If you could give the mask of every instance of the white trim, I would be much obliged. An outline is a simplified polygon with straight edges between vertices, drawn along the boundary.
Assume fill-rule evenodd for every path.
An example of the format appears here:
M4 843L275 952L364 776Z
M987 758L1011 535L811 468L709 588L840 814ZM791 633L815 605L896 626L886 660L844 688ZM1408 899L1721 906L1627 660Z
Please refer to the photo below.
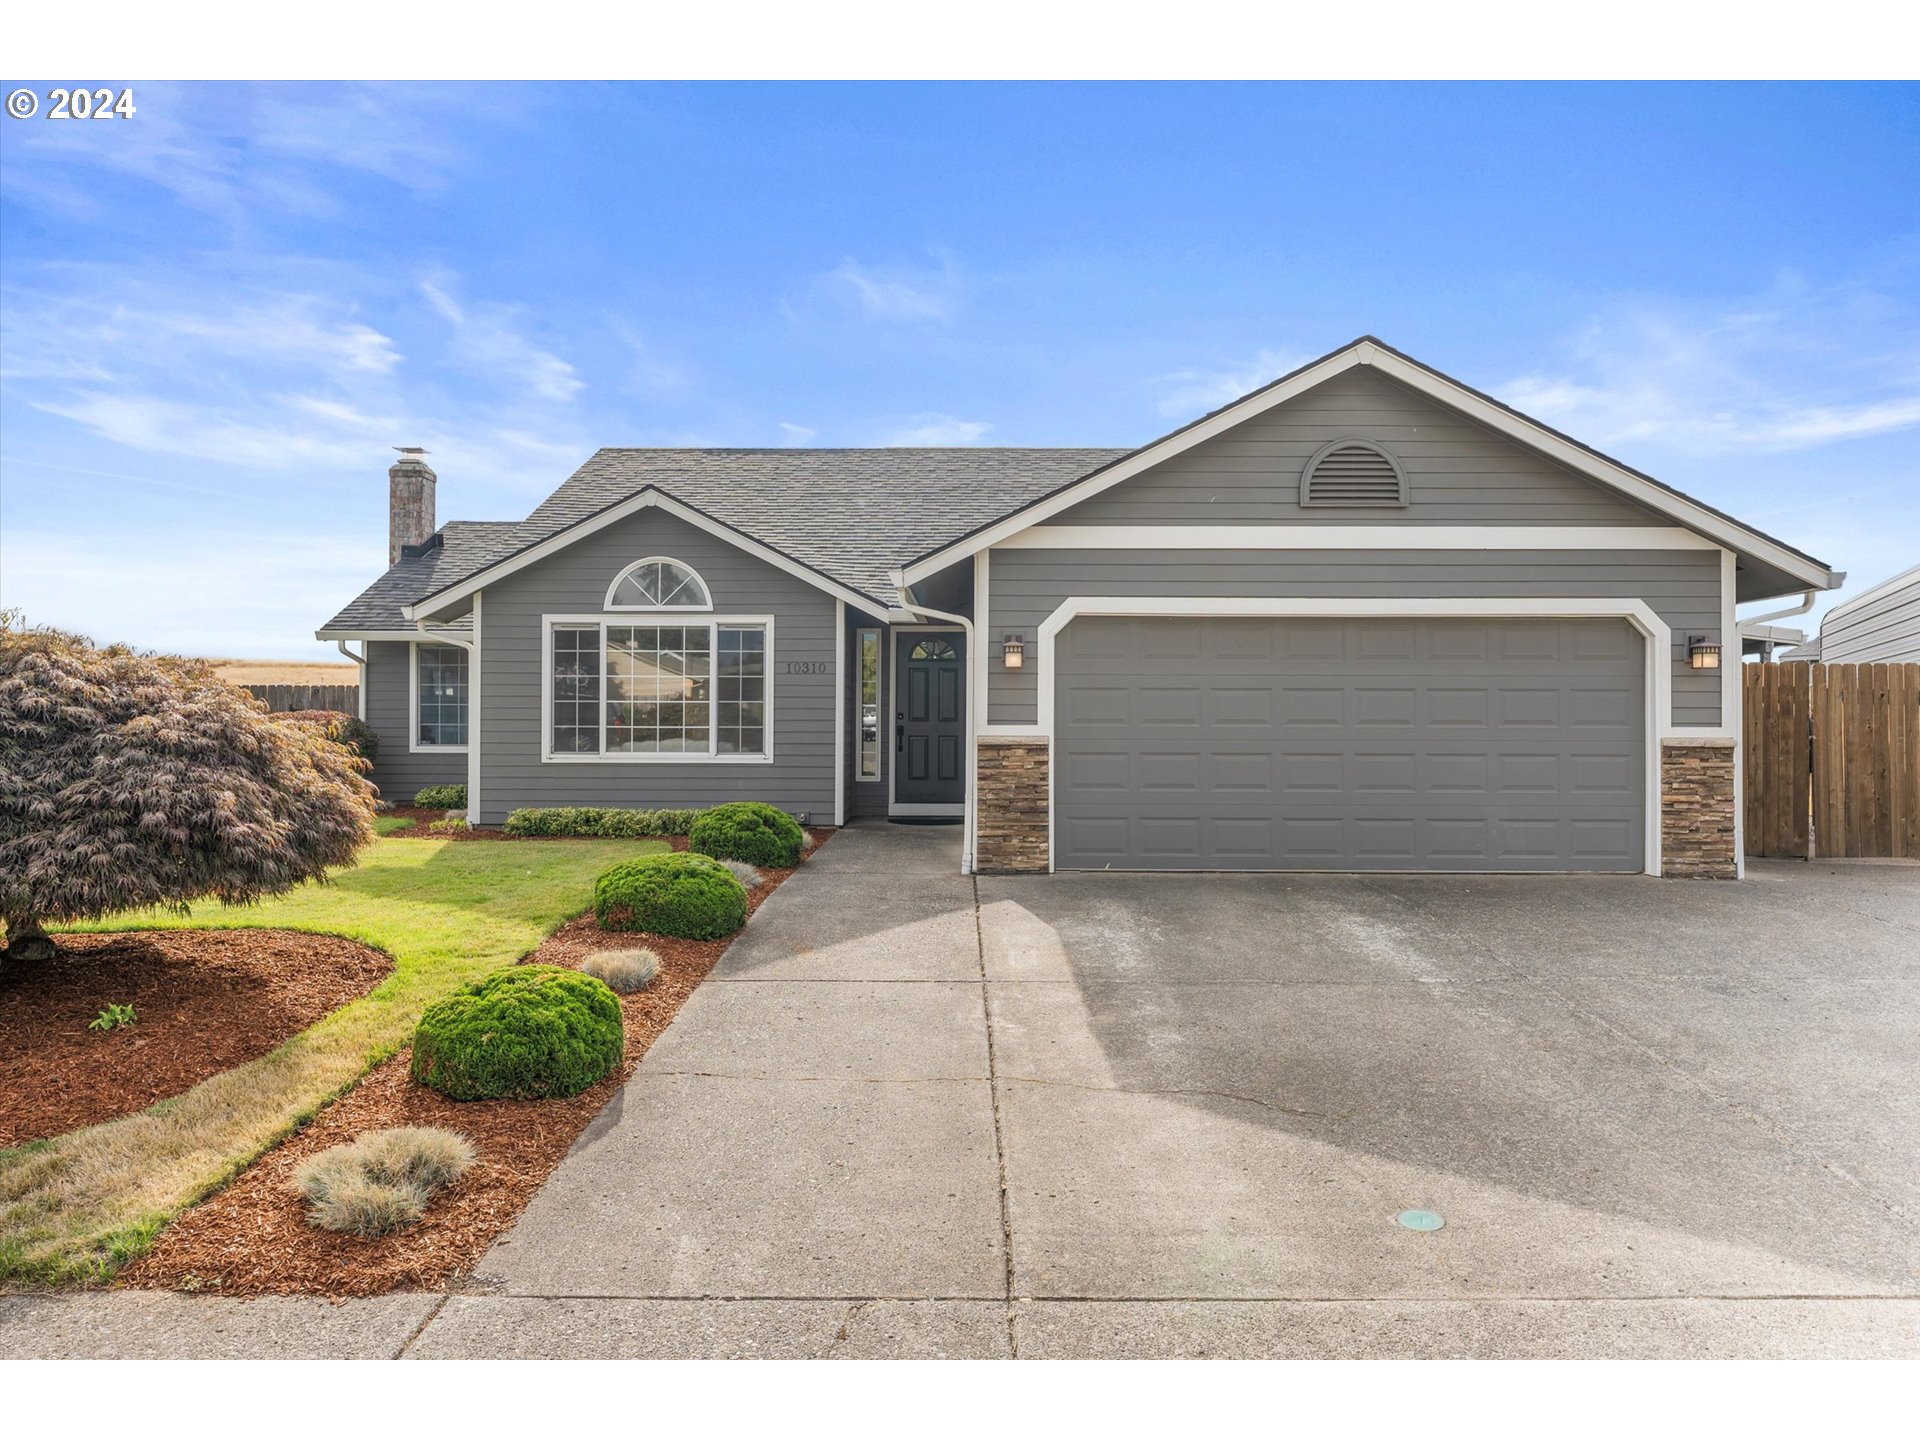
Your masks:
M1056 640L1060 631L1079 616L1180 616L1272 618L1299 617L1357 618L1454 617L1477 618L1535 617L1618 618L1634 626L1645 637L1644 795L1645 873L1661 874L1660 741L1677 732L1659 717L1671 717L1672 631L1644 601L1630 598L1596 597L1516 597L1403 599L1156 597L1069 597L1042 622L1038 634L1039 733L1048 737L1050 752L1055 728ZM1053 869L1054 766L1049 763L1049 872Z
M1364 526L1302 524L1229 526L1172 524L1163 526L1095 525L1034 526L999 543L1005 549L1304 550L1332 549L1453 550L1618 550L1626 551L1717 550L1724 547L1682 527L1496 526L1390 525Z
M710 683L717 678L717 628L731 626L764 628L766 634L765 753L758 755L717 754L718 694L709 698L708 752L606 752L605 747L606 715L605 673L606 627L646 626L634 612L584 614L552 614L542 615L540 764L743 765L771 765L775 760L774 704L776 657L775 622L774 615L706 614L665 623L692 628L700 626L710 629ZM593 625L600 628L601 692L597 708L601 750L594 753L555 754L552 750L552 644L554 628L585 628Z
M962 679L967 691L963 705L963 763L969 771L963 775L963 797L961 803L899 802L896 797L899 756L895 752L890 763L886 764L888 816L971 816L972 774L973 695L970 680L971 661L962 665ZM899 636L910 633L959 633L967 645L977 648L976 628L959 617L937 623L911 623L892 626L884 642L888 647L888 681L886 689L890 704L898 706L901 702L898 680ZM970 824L963 824L962 874L971 873ZM883 723L880 730L883 738L888 727ZM926 614L939 614L927 609Z
M474 644L470 641L415 631L409 641L408 662L409 672L408 753L425 754L465 754L469 752L475 717L473 696ZM423 644L435 646L463 648L468 652L469 673L468 718L469 744L455 745L428 744L420 741L418 649Z
M713 608L711 589L697 570L673 556L661 554L643 557L622 568L609 585L603 604L609 613L687 613L710 612ZM626 578L641 566L654 563L675 565L691 576L705 598L703 603L695 605L624 605L615 602L614 595Z
M1751 555L1801 581L1828 590L1836 583L1832 572L1751 529L1593 453L1542 426L1368 340L1358 341L1087 477L895 572L895 582L904 588L984 548L988 548L1291 399L1358 365L1373 365L1378 371L1654 511L1669 517L1718 542Z
M473 641L469 648L469 711L468 802L467 817L469 825L478 825L480 809L482 695L482 650L481 639L483 592L477 592L473 597Z
M860 769L863 741L856 728L856 759L854 783L878 784L887 770L883 737L884 727L880 724L884 694L883 678L888 629L881 625L858 625L854 630L855 651L862 683L864 678L864 644L866 636L873 635L875 644L876 714L876 771L869 776ZM855 690L855 706L864 715L864 693Z
M1743 646L1736 615L1737 597L1737 557L1732 550L1722 550L1720 580L1722 593L1721 676L1721 728L1729 733L1734 743L1732 762L1733 770L1734 842L1736 879L1745 879L1744 846L1744 738L1742 718L1744 697Z
M738 530L712 519L650 486L626 500L581 521L519 553L495 563L441 591L401 607L403 615L410 621L445 609L497 579L528 567L615 523L655 507L690 524L759 559L865 611L871 611L876 601L807 567Z
M834 605L834 627L836 639L834 674L834 784L833 823L836 828L844 824L846 788L846 648L845 602L836 597ZM768 722L772 718L769 705Z

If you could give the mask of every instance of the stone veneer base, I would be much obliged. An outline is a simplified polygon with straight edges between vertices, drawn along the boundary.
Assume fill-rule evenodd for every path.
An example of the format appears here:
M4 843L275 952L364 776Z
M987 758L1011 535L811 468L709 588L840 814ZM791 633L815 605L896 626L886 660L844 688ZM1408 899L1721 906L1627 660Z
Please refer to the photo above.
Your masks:
M979 873L1045 873L1049 868L1049 744L1045 738L996 739L982 736L977 741L976 825L974 869Z
M1660 769L1661 794L1662 874L1673 878L1734 879L1738 875L1737 837L1735 821L1735 743L1730 739L1669 739L1661 742Z

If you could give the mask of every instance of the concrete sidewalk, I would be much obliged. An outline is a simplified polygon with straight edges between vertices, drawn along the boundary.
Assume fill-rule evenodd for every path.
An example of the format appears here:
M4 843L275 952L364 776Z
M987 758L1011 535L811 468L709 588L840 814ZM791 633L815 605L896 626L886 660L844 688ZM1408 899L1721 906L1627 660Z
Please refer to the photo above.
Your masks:
M957 876L957 830L855 825L775 894L460 1293L345 1303L133 1295L0 1299L0 1354L488 1356L1576 1356L1920 1356L1920 1104L1909 1085L1920 1051L1920 982L1910 973L1920 902L1912 871L1761 865L1745 885L1676 884L1633 877L1061 876L971 881ZM1420 1235L1394 1223L1410 1207L1439 1210L1446 1228Z

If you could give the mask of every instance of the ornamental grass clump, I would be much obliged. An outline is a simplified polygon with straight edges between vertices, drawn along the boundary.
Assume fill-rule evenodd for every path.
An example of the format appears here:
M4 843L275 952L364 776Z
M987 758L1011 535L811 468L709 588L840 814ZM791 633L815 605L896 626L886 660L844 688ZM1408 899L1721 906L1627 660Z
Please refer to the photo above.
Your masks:
M624 1030L619 1002L604 982L571 969L553 966L519 966L507 968L427 1008L414 1034L411 1068L413 1079L455 1100L556 1098L574 1095L590 1087L620 1064L624 1051Z
M798 864L805 845L805 834L797 822L784 811L763 802L736 802L713 807L700 814L688 831L690 848L701 854L759 865L787 868Z
M617 865L597 878L594 893L595 916L603 930L638 931L697 940L714 939L733 934L745 923L748 906L747 890L720 861L693 853L672 853L643 857Z
M366 1133L350 1144L332 1147L306 1159L295 1171L292 1188L308 1201L310 1223L325 1229L371 1238L393 1233L417 1222L433 1195L458 1179L473 1162L474 1151L463 1135L433 1127L398 1127Z
M758 869L746 862L734 859L726 859L721 862L740 883L750 891L765 883L765 878Z
M579 968L584 973L600 980L616 993L623 995L635 993L647 987L657 975L659 968L659 957L646 947L595 952L582 961Z

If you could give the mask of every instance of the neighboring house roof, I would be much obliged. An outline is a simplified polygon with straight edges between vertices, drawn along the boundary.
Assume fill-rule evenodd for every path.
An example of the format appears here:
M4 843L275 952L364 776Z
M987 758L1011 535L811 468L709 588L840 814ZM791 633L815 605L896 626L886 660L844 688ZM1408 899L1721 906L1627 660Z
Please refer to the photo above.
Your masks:
M1542 453L1573 470L1740 553L1753 556L1801 584L1821 589L1833 588L1843 580L1823 562L1578 441L1372 337L1365 335L1206 415L1022 505L1019 509L985 522L956 541L931 546L901 568L895 579L911 584L971 554L1046 519L1359 365L1372 365L1382 373Z
M826 587L886 610L898 603L898 582L912 583L1360 364L1367 364L1673 520L1760 562L1795 584L1829 589L1840 580L1825 564L1368 337L1363 337L1147 445L1135 448L602 449L521 522L448 522L439 549L400 561L318 633L324 638L413 628L405 610L445 596L450 605L484 579L526 564L650 500L748 541Z

